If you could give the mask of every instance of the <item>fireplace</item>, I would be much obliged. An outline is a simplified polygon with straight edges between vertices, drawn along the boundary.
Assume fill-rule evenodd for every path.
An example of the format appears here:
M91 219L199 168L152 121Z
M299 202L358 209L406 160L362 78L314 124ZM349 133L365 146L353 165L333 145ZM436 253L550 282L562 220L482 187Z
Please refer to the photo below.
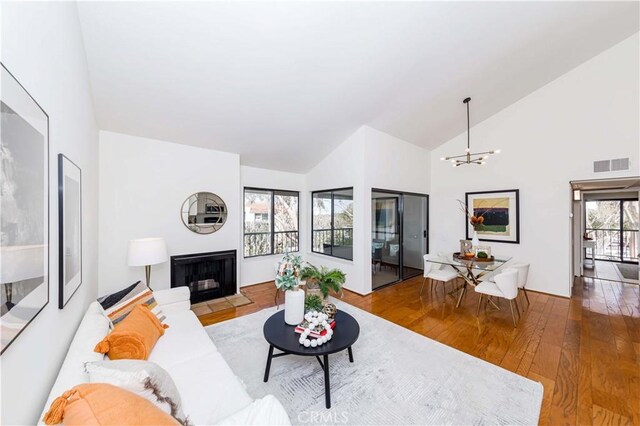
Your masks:
M235 294L236 290L236 250L171 256L171 287L188 286L191 292L191 304Z

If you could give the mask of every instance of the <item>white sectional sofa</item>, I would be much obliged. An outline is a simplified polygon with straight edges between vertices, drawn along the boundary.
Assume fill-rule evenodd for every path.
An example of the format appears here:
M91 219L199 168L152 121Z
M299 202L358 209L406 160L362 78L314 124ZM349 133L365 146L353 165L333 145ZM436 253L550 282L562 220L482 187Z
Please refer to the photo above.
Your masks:
M166 323L170 326L158 341L148 360L158 364L171 375L180 393L184 411L192 423L198 425L221 424L291 424L286 412L275 397L270 396L254 401L247 393L242 383L234 374L216 348L194 313L190 309L190 294L187 286L166 290L155 291L154 296L166 316ZM76 333L41 416L40 421L54 399L73 386L88 382L88 376L84 369L84 362L104 360L103 355L93 352L94 347L109 331L109 323L98 303L94 302L89 307Z

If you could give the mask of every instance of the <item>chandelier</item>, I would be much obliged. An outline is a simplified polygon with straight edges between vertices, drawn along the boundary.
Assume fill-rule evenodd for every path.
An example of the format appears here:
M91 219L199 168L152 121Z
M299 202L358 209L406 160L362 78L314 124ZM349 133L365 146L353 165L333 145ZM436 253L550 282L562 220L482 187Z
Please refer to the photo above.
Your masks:
M475 153L471 153L470 146L470 121L469 104L472 98L468 97L462 101L467 106L467 146L465 154L454 156L442 157L440 161L451 161L453 168L465 164L473 164L484 165L490 155L500 153L500 150L495 150Z

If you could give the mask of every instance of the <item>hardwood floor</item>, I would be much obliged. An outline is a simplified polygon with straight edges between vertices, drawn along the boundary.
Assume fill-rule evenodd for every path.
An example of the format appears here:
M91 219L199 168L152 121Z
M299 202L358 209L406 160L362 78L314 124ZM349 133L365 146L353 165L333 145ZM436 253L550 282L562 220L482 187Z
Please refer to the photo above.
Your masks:
M459 309L454 308L455 301L448 295L444 304L442 292L433 293L426 285L422 298L418 297L422 281L420 277L361 296L345 290L344 301L421 334L543 384L544 394L540 420L541 425L640 424L640 288L636 285L587 278L577 279L571 300L529 291L531 305L523 313L516 329L512 327L508 304L503 302L500 311L482 308L479 318L475 316L478 298L473 292L468 292ZM208 325L261 310L274 305L275 286L270 282L241 289L255 303L199 317L202 323Z

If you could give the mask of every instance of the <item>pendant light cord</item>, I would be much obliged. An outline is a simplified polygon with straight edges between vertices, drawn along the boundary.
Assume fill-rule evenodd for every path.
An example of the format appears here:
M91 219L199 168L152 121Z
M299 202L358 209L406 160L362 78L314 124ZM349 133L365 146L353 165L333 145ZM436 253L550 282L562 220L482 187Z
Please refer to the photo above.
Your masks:
M470 119L469 104L470 98L467 98L466 103L465 101L467 108L467 134L468 138L467 143L467 149L470 150Z
M460 166L466 164L471 164L484 165L489 157L491 155L500 153L499 149L489 151L472 153L470 149L470 108L469 104L472 98L468 97L463 100L463 102L467 109L467 145L466 152L461 155L450 156L441 158L442 161L450 161L454 167Z

